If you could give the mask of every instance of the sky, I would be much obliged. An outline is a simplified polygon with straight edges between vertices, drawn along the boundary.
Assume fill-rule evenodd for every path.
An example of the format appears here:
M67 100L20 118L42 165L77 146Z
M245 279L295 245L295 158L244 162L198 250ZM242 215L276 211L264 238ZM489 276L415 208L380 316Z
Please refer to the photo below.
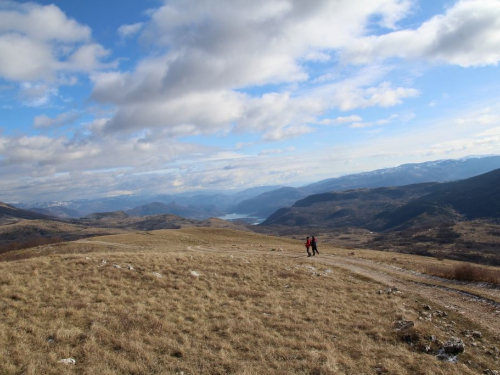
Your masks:
M355 0L170 0L46 1L32 2L0 0L0 202L27 202L106 197L133 194L180 193L190 191L246 189L253 186L274 185L298 186L333 177L410 163L500 153L500 0Z

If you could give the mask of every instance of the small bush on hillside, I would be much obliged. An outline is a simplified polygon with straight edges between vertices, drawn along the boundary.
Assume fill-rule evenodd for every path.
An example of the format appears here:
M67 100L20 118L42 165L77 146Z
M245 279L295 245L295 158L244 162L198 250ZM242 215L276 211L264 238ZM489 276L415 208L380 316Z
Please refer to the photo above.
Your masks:
M469 282L484 282L496 284L500 284L500 271L470 264L460 264L455 266L437 265L427 266L426 273L445 278L455 280Z

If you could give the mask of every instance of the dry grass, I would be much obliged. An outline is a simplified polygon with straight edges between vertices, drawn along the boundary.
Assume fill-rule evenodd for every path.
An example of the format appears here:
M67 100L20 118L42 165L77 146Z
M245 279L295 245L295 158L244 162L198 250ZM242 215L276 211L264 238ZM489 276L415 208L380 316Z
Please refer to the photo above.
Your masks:
M437 264L427 266L426 273L437 276L453 280L472 282L484 282L494 284L500 284L500 271L493 269L466 263L461 264L455 264L450 266Z
M333 267L329 273L325 266L309 263L304 258L290 259L270 254L206 253L186 250L186 246L208 246L225 250L259 250L282 246L285 252L303 253L302 245L295 241L226 230L200 229L176 230L102 237L85 243L61 244L54 248L36 250L32 258L0 263L0 374L334 374L375 374L377 368L387 369L387 374L477 374L480 369L493 366L493 359L473 347L463 355L463 360L473 359L474 365L444 363L408 344L401 341L393 326L394 320L403 318L417 321L419 340L424 341L432 334L444 341L450 337L449 321L455 321L454 331L474 326L451 312L448 320L428 322L418 320L422 303L409 295L376 295L381 286L363 277ZM70 357L76 358L76 366L60 364L58 360ZM199 277L192 276L191 271L199 272ZM135 270L126 269L130 263Z

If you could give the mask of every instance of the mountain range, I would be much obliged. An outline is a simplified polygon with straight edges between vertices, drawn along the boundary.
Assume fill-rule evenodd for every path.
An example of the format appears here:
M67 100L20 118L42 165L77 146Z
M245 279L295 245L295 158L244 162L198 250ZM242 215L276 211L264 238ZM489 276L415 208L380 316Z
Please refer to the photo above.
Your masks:
M267 217L280 208L292 206L298 200L314 194L351 189L396 186L402 186L411 184L433 182L441 182L459 180L475 176L500 168L500 156L490 156L486 157L472 157L461 159L436 161L414 164L406 164L396 167L328 179L298 188L286 187L265 192L253 198L241 202L235 209L235 213L249 214L261 217Z
M197 220L202 220L212 217L221 217L227 214L236 213L255 217L266 218L280 208L289 207L299 200L313 194L352 189L397 186L419 183L452 181L471 177L500 168L500 156L490 156L486 157L471 157L454 160L444 160L413 164L405 164L397 167L327 179L300 187L266 186L250 188L239 192L186 193L174 195L166 194L150 196L142 195L134 195L82 200L30 203L20 203L15 206L42 214L68 219L84 217L92 213L122 211L131 216L142 216L162 214L171 214Z
M277 225L313 228L331 228L354 227L367 229L373 231L389 231L400 230L421 225L441 224L447 222L454 222L478 219L496 220L500 218L500 168L491 172L467 179L448 183L425 183L402 186L367 189L357 189L311 195L298 201L292 207L277 209L262 225Z

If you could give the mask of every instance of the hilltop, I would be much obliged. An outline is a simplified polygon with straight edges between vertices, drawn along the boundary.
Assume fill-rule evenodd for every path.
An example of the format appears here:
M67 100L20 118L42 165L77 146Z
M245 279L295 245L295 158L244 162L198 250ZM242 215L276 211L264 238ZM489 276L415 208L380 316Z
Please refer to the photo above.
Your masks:
M231 373L246 374L350 374L354 373L397 374L475 374L499 367L494 348L500 333L498 315L500 308L498 290L470 283L460 284L423 275L431 264L427 258L373 251L350 250L324 245L320 246L321 257L305 258L302 242L227 229L185 228L184 229L120 234L51 245L0 255L0 295L3 317L0 321L0 340L5 344L0 352L0 373L87 374L165 374ZM442 267L454 267L457 263L443 260ZM59 363L65 359L76 364ZM465 292L474 298L462 298Z
M145 231L163 229L177 229L187 227L202 227L225 228L244 230L249 230L250 226L240 223L234 223L215 218L210 218L202 221L189 219L174 215L157 215L133 217L122 211L97 213L91 214L82 219L71 219L65 220L17 208L0 202L0 254L5 252L34 246L73 240L101 235L122 233L132 231Z

